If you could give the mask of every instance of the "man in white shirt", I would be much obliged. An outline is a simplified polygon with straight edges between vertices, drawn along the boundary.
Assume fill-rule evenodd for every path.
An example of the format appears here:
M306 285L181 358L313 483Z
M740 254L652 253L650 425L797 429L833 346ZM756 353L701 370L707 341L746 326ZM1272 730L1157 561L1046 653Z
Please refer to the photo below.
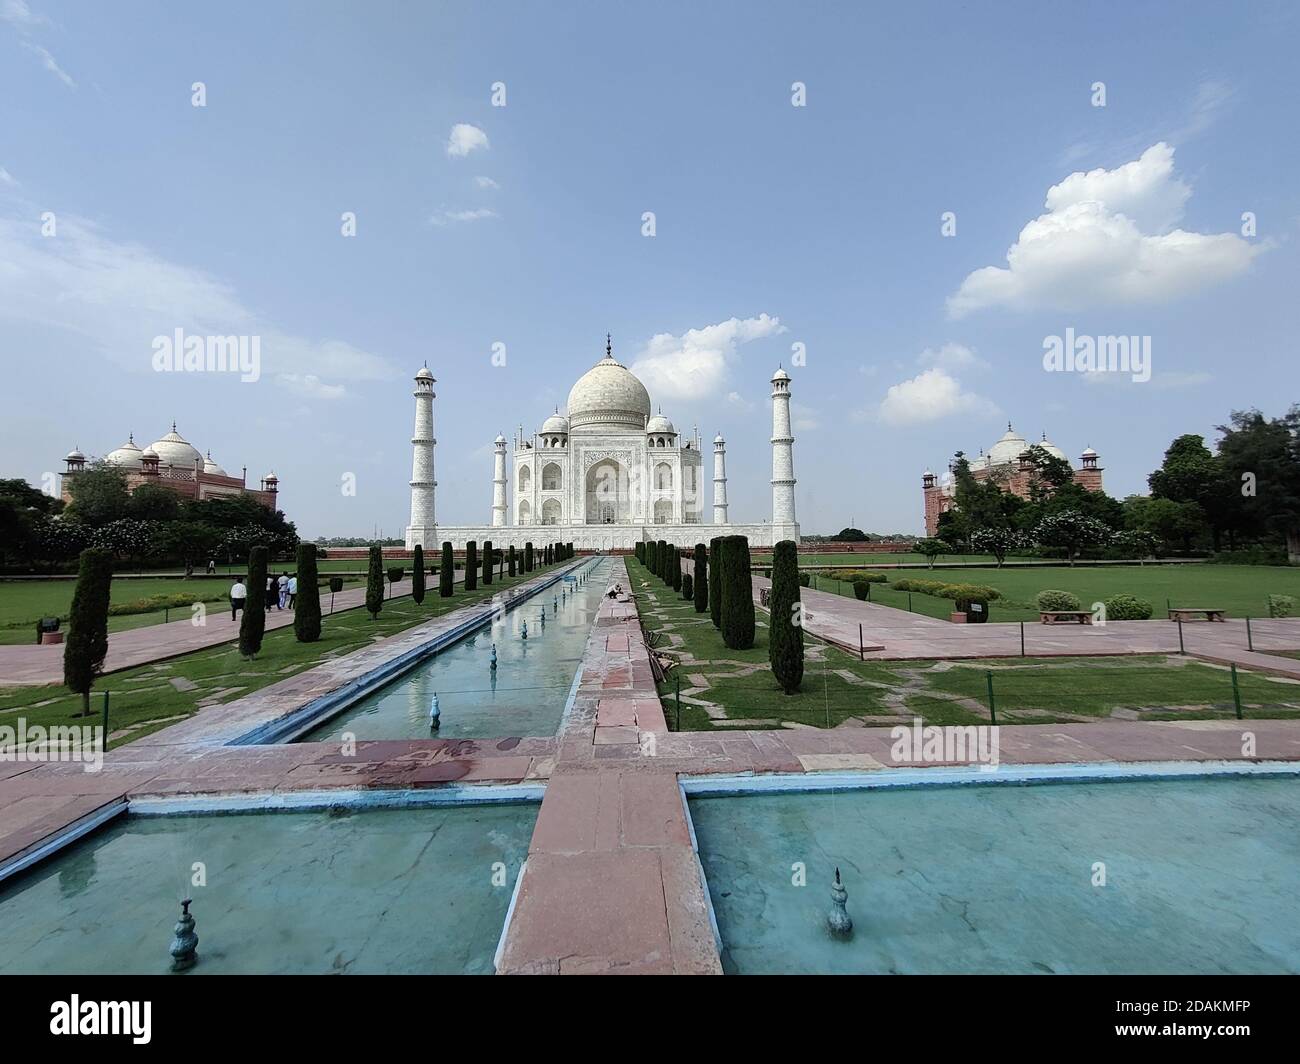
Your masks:
M292 610L296 607L296 598L298 586L298 579L296 574L289 576L288 583L289 608Z
M230 590L230 598L232 622L237 619L237 613L245 608L247 596L247 589L242 576L235 581Z

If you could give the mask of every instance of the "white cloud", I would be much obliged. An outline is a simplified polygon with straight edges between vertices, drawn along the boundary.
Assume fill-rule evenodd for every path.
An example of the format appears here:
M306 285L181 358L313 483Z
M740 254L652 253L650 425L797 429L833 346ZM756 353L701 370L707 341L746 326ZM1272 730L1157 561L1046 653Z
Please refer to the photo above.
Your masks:
M486 208L459 210L450 210L442 209L430 216L429 222L436 226L445 226L451 224L469 222L489 218L497 217L496 211Z
M820 418L818 412L813 408L791 399L791 416L792 428L796 431L814 431L820 428Z
M13 24L23 30L39 25L47 24L49 20L32 12L25 0L0 0L0 20Z
M494 180L490 177L484 176L477 176L473 179L477 187L487 189L498 190L500 187L499 183Z
M1202 234L1170 228L1181 216L1191 190L1173 173L1173 149L1162 142L1149 148L1139 159L1111 171L1076 172L1047 191L1047 212L1027 224L1007 254L1008 267L984 267L969 274L948 301L949 314L957 318L977 309L999 306L1021 309L1079 310L1096 305L1149 303L1174 299L1242 273L1263 246L1251 244L1234 233Z
M471 124L459 123L452 127L446 149L448 155L454 157L464 157L476 150L489 148L489 142L486 133L480 128Z
M958 343L946 343L936 350L927 348L919 355L917 361L919 365L937 367L954 372L968 369L986 369L990 366L970 348Z
M0 184L12 186L16 186L20 183L2 166L0 166Z
M313 374L279 374L277 380L291 390L310 398L321 399L335 399L343 397L346 393L346 388L341 385L329 385L322 382L319 377Z
M923 371L915 377L890 387L878 408L878 416L885 424L900 426L928 423L958 414L978 416L992 416L998 412L996 406L981 396L965 391L958 380L942 368L934 367Z
M688 331L680 336L662 332L654 336L629 367L640 378L652 394L668 399L701 400L721 394L728 379L728 366L737 358L737 348L741 345L787 331L778 319L763 313L756 317L740 319L734 317L719 323Z
M57 237L43 239L25 207L13 216L0 216L0 319L35 324L54 337L72 335L62 346L66 352L92 350L131 370L151 372L152 338L182 329L192 335L237 335L260 336L261 372L297 389L313 388L320 398L344 381L396 379L402 376L386 359L339 340L318 341L289 333L244 304L230 284L190 266L170 261L144 246L112 238L94 224L67 213L59 214Z
M60 67L48 50L29 41L22 41L23 47L40 57L45 68L55 75L69 87L75 89L77 84L72 77Z

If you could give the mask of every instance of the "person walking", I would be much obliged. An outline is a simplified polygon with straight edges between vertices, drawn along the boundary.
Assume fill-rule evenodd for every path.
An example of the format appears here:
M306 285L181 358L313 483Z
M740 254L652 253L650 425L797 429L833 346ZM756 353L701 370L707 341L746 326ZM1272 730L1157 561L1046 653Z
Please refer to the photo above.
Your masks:
M288 591L289 579L287 574L283 573L279 576L277 583L278 597L278 608L282 610L288 605L289 589Z
M232 622L236 620L238 612L244 609L247 597L247 589L244 583L244 576L239 576L230 589L230 601Z
M296 599L298 584L298 579L296 573L290 576L288 582L289 608L293 611L296 607Z
M217 564L215 558L210 558L207 564L206 572L210 575L215 575L217 571Z
M266 612L270 612L273 606L278 607L278 588L276 579L274 575L268 575L266 585Z

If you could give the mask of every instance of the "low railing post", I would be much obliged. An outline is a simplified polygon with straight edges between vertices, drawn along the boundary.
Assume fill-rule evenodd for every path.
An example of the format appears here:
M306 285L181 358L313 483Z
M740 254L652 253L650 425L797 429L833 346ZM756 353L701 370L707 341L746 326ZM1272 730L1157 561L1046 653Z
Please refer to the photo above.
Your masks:
M986 670L986 676L988 699L991 721L992 725L997 726L993 678L992 670Z
M1230 663L1230 667L1232 684L1236 718L1242 721L1242 709L1238 681L1237 669L1235 663Z

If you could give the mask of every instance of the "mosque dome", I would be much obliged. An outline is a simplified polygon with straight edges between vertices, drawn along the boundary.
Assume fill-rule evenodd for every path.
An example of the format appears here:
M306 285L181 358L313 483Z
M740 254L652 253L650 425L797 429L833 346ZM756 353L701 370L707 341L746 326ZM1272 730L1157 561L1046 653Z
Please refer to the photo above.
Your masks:
M568 420L573 429L595 430L608 429L616 431L643 430L651 412L651 403L647 390L637 377L612 357L611 346L607 340L606 356L576 382L569 393L567 405Z
M646 433L675 434L675 429L670 419L661 414L656 414L650 418L646 426Z
M216 463L212 460L210 451L205 455L203 471L206 474L220 476L228 476L229 474Z
M541 434L561 434L568 433L570 423L568 418L562 415L557 412L546 419L543 423L541 430Z
M1014 431L1009 422L1007 431L989 450L988 457L990 465L1000 465L1012 463L1018 461L1020 454L1027 450L1029 445L1023 436Z
M152 444L150 449L156 453L159 459L160 465L181 468L193 468L197 462L201 468L204 462L203 455L182 437L177 433L174 421L171 432Z
M143 451L134 443L133 434L130 434L127 442L105 456L105 461L119 467L139 468Z
M1037 445L1057 459L1068 461L1066 454L1057 446L1049 441L1044 432L1041 439Z

